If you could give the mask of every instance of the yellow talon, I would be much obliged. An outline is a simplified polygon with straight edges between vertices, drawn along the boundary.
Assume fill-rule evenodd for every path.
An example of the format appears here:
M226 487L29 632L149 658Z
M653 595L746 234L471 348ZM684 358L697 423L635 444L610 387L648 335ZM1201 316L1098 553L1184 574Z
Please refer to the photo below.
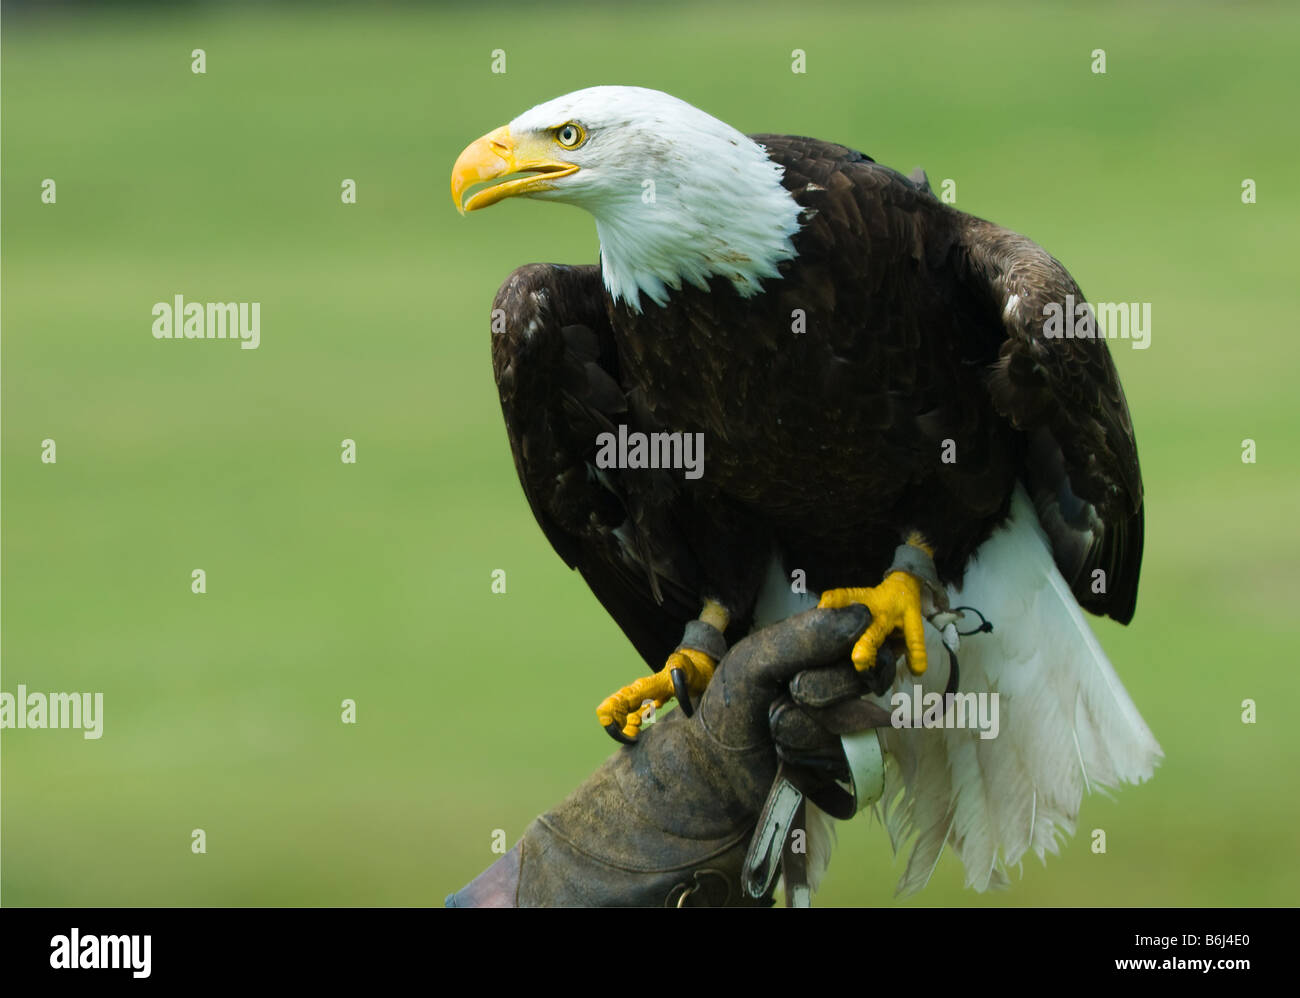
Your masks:
M653 675L639 679L604 700L597 708L598 721L604 728L616 723L626 738L634 740L638 734L642 723L641 705L649 699L657 709L675 697L671 671L679 668L685 673L690 694L695 698L706 688L716 667L716 662L709 656L693 649L682 649L670 655L663 669Z
M923 675L928 665L926 652L921 605L921 584L919 579L905 572L899 571L888 575L880 585L873 588L848 588L826 591L821 598L818 607L836 609L855 603L866 605L871 612L872 622L853 648L852 659L858 671L867 671L875 666L877 653L887 637L896 630L902 630L907 650L908 668L915 675Z

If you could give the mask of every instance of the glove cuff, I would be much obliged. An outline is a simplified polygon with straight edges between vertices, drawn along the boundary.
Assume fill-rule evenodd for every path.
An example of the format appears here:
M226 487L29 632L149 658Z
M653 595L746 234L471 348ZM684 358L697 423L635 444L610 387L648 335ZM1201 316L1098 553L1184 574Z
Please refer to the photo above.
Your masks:
M613 755L568 799L530 824L518 845L512 903L518 906L628 906L771 905L771 898L751 899L741 887L741 870L756 817L736 783L735 760L706 738L700 726L673 712L642 735L637 744ZM473 903L476 882L447 901L456 906ZM756 789L771 777L756 771L740 782ZM487 884L484 891L491 897L502 893L499 885ZM752 764L765 771L761 758ZM507 867L506 857L496 865Z

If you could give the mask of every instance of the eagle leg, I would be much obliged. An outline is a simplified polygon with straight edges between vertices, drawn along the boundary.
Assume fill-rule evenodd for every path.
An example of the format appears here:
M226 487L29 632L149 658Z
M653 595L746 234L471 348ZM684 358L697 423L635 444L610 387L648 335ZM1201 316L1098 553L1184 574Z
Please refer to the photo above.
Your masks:
M634 743L651 708L658 709L676 696L688 717L693 711L691 698L700 695L709 684L725 645L721 643L721 634L729 620L729 614L721 604L713 600L707 600L698 619L688 626L681 646L669 656L663 668L651 676L641 678L605 699L597 709L598 721L613 738L627 744ZM693 639L693 628L696 639L701 633L712 631L720 647L712 647L713 654L689 645L707 643Z
M939 584L933 563L934 550L919 533L913 532L896 551L895 562L879 586L872 588L842 588L824 592L819 602L821 608L841 608L858 602L871 610L871 624L858 640L852 652L852 660L857 671L864 672L874 669L879 648L894 631L901 630L906 648L908 668L916 676L924 674L928 666L923 623L925 612L922 602L922 584L940 607L946 607L946 595Z

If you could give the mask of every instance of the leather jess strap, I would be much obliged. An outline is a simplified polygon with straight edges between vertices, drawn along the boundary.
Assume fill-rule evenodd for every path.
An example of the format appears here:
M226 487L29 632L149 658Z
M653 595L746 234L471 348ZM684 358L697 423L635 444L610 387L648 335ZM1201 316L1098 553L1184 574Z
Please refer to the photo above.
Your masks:
M848 790L827 774L787 762L781 763L758 822L742 872L742 883L752 898L768 895L777 874L778 862L785 880L786 905L792 907L809 907L811 899L807 868L807 837L806 804L810 800L833 818L846 820L881 797L884 787L884 757L875 727L841 736L841 744L850 775ZM889 714L877 707L887 723Z

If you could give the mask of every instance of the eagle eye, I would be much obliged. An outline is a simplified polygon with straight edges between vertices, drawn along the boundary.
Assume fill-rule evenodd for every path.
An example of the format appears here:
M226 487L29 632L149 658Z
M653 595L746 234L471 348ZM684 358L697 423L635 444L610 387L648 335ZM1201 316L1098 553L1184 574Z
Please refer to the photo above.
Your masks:
M586 139L586 132L581 126L574 122L570 122L558 127L555 131L555 139L563 148L572 149L579 147Z

